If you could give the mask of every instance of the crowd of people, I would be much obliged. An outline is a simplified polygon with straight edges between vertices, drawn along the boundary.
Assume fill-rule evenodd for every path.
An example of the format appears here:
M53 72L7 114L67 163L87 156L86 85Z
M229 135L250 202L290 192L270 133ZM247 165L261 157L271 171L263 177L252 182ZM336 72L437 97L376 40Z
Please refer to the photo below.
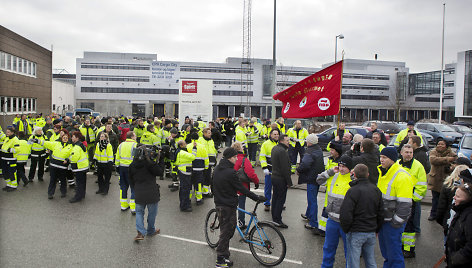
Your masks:
M343 241L347 267L359 267L361 253L367 267L375 267L374 249L377 235L385 267L404 267L404 258L415 258L416 234L421 232L420 225L421 202L429 188L433 196L432 206L428 220L437 222L444 227L445 254L448 267L468 267L472 261L472 189L472 172L470 159L457 157L446 141L440 139L431 151L423 145L421 134L414 129L415 122L408 122L408 127L398 134L394 147L387 147L387 137L374 123L366 137L348 132L343 123L339 124L327 148L329 156L325 163L317 135L303 128L299 120L287 127L282 117L273 122L256 118L227 118L209 122L208 126L201 119L153 117L62 117L57 115L39 116L18 115L4 131L0 129L1 169L6 185L3 190L7 192L16 191L20 179L25 187L34 180L43 181L45 172L49 172L50 178L47 196L53 200L58 181L62 198L67 197L67 188L75 188L75 195L68 201L75 204L86 197L87 171L95 171L98 187L96 194L108 195L111 175L115 172L120 176L120 209L136 215L137 241L160 232L154 225L160 194L156 178L170 177L172 182L168 187L173 191L178 191L180 212L192 212L192 198L197 206L203 204L204 199L213 197L222 226L216 267L231 267L228 246L236 225L243 229L247 228L244 213L236 213L236 207L245 208L246 194L252 199L264 203L264 210L271 213L274 225L280 228L289 228L282 220L288 188L292 186L292 174L298 174L298 184L307 184L307 208L300 216L306 221L305 228L324 239L322 267L333 267L340 237ZM250 192L252 182L257 190L261 181L254 170L259 165L264 173L264 196L258 196ZM317 198L321 184L326 186L324 206L319 214ZM148 208L148 227L144 228L144 209ZM226 147L221 160L217 162L219 150ZM31 163L29 173L24 172L29 158ZM247 180L241 180L237 172L246 174Z

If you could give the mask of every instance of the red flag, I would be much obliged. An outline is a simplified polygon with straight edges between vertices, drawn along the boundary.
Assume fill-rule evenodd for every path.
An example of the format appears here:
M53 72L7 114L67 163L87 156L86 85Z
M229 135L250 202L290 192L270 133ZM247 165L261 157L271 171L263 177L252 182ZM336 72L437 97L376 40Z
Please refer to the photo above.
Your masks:
M340 109L342 78L343 61L340 61L306 78L292 86L274 95L273 99L283 101L282 117L287 118L307 118L334 115L338 114Z

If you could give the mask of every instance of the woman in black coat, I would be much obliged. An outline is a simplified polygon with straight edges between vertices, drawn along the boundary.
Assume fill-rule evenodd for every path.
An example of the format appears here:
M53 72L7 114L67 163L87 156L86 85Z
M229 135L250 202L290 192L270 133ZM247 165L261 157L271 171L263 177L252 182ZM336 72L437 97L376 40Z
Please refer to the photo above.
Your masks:
M469 179L465 179L466 183L462 179L459 187L457 189L454 198L455 203L452 209L456 212L449 228L446 243L446 255L447 267L451 268L454 267L472 267L472 182L472 175L469 170L464 170L461 174L461 178L465 175Z
M159 233L160 229L154 226L156 215L157 217L158 204L160 197L159 185L156 182L156 176L162 176L163 172L163 167L156 161L159 159L159 155L151 149L146 148L146 146L142 145L136 149L134 158L129 168L129 172L130 186L135 190L136 216L136 227L138 233L134 241L143 240L145 235L153 236ZM147 221L148 223L147 230L144 226L144 211L147 206L148 214Z

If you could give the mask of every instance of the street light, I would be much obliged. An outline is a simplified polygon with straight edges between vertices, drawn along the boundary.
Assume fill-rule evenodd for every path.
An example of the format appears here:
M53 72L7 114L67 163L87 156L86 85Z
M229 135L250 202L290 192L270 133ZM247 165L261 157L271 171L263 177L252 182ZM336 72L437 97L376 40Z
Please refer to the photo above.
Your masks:
M342 34L338 34L340 35L336 35L335 40L335 59L334 63L338 62L337 61L337 44L338 38L340 39L344 39L344 35ZM336 124L336 115L334 115L333 118L333 124Z
M338 38L340 39L344 39L344 35L342 34L340 34L336 36L335 41L335 64L337 61L337 44Z

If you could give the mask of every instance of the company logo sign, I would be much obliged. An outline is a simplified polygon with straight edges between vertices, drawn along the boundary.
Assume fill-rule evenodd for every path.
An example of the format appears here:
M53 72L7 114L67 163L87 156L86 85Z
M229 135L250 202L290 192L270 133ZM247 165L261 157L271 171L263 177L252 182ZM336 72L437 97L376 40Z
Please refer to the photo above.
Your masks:
M301 108L305 106L307 102L307 97L305 96L301 101L299 104L300 109Z
M330 102L328 98L320 98L318 102L318 105L319 109L323 111L328 109L330 106Z
M290 107L290 103L287 102L286 107L285 105L284 113L287 113Z
M197 81L182 81L182 93L197 93Z

